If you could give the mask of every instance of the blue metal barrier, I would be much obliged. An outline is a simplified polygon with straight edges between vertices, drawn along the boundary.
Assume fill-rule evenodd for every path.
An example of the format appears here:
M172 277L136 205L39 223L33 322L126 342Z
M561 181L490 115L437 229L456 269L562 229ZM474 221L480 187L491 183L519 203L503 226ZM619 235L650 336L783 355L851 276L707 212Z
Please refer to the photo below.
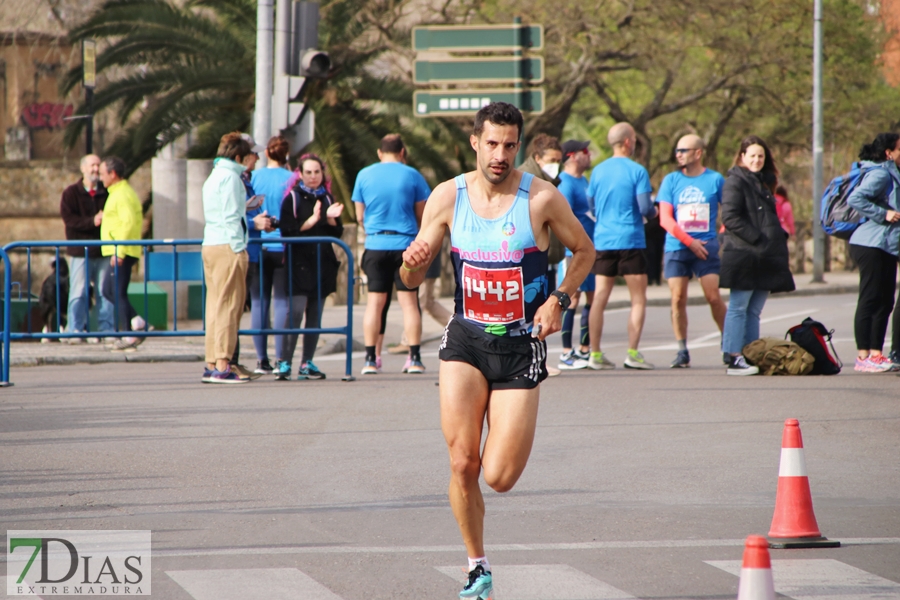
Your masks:
M148 322L143 330L119 331L118 298L114 300L115 337L184 337L205 335L205 284L202 302L204 329L194 330L178 330L176 289L178 281L203 281L203 271L199 252L178 252L178 246L201 246L202 239L180 240L97 241L93 240L63 241L19 241L0 247L0 257L4 266L2 338L0 349L0 387L12 385L9 378L11 340L82 338L97 337L108 332L90 331L89 321L85 332L59 332L61 316L68 306L60 306L60 270L56 269L56 332L33 332L29 320L26 332L11 332L11 286L21 284L12 281L10 252L23 249L27 254L26 273L26 291L27 311L31 313L31 270L32 250L36 248L54 248L58 266L60 257L60 248L83 247L85 255L85 296L90 286L88 248L104 246L141 246L144 263L144 315L149 316L147 290L149 281L171 281L173 285L173 331L150 331ZM290 303L288 328L241 329L239 335L298 335L310 333L343 334L346 338L346 359L344 381L352 381L352 330L353 324L354 258L350 247L340 239L329 237L294 237L290 238L250 238L250 244L286 244L288 258L285 262ZM291 250L295 244L317 244L318 300L321 307L321 249L318 244L333 243L342 248L347 258L347 321L345 326L334 328L294 328L292 305L293 304ZM155 246L172 247L172 252L160 253L147 251ZM113 282L118 283L119 269L117 265L112 272ZM259 276L261 292L263 278ZM258 268L262 270L261 258Z

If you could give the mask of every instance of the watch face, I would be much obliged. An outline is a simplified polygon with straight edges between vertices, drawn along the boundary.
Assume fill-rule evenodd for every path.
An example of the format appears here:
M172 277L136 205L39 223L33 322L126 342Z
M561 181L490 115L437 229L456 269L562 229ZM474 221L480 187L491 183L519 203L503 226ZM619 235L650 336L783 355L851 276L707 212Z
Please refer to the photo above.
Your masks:
M551 294L556 297L561 307L565 310L569 308L571 301L569 296L563 292L557 290Z

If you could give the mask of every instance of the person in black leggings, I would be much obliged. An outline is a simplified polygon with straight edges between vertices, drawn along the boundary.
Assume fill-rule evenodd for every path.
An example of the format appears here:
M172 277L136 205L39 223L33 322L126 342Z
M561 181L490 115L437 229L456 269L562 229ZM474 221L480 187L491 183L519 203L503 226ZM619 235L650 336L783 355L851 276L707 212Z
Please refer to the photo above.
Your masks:
M869 144L864 145L859 155L864 173L861 181L848 198L848 204L867 219L854 232L850 239L850 254L860 269L860 289L854 324L858 355L854 367L856 371L869 373L900 370L900 365L882 354L888 319L893 308L896 283L898 255L900 248L900 133L881 133Z

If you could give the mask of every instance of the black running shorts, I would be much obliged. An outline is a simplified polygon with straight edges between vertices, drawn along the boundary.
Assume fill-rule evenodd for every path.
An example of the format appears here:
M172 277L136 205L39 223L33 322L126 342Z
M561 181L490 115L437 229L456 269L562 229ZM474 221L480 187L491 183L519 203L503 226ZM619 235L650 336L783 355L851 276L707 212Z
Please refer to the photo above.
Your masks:
M368 292L385 293L390 293L394 285L398 291L414 291L404 285L399 273L403 260L402 255L404 250L374 250L366 249L361 260L361 267L367 278Z
M647 264L644 249L630 249L628 250L596 251L595 262L591 272L595 275L610 277L629 275L638 275L647 274Z
M454 361L467 363L478 369L485 377L491 390L514 389L532 389L549 376L546 367L546 343L529 336L507 337L495 336L482 331L474 325L466 324L458 315L454 315L446 327L439 351L439 358L443 361Z

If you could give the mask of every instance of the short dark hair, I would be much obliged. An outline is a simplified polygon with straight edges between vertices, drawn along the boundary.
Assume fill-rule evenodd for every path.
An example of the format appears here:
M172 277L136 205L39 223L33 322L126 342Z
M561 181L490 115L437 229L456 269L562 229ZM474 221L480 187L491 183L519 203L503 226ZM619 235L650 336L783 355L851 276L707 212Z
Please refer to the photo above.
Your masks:
M562 152L562 148L559 142L558 138L549 135L545 133L541 133L533 138L529 146L529 156L533 156L542 157L547 150L557 150Z
M521 137L524 126L524 119L519 109L511 104L503 102L493 102L479 109L475 116L473 131L475 135L480 137L484 129L485 122L489 122L495 125L516 125L519 139Z
M115 172L119 178L124 179L125 177L125 171L126 167L124 161L120 158L116 156L110 156L103 158L102 163L105 164L108 172Z
M858 156L860 160L870 161L879 163L887 161L885 153L887 151L896 149L898 140L900 140L900 134L896 133L879 133L871 143L863 145Z
M232 132L226 134L221 137L216 156L222 158L234 160L238 157L244 158L251 153L251 145L242 136L241 132Z
M392 133L393 134L388 134L383 137L380 144L380 150L382 153L393 154L400 154L405 148L400 134Z

